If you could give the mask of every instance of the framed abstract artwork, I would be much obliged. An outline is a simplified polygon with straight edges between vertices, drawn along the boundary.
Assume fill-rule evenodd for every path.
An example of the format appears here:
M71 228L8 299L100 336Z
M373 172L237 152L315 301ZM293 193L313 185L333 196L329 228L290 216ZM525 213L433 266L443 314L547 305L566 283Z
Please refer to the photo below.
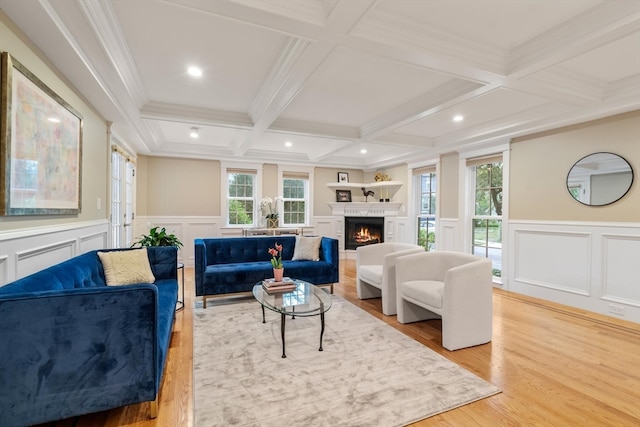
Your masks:
M78 112L7 52L1 54L0 151L0 215L77 215L81 209L82 122L83 118Z

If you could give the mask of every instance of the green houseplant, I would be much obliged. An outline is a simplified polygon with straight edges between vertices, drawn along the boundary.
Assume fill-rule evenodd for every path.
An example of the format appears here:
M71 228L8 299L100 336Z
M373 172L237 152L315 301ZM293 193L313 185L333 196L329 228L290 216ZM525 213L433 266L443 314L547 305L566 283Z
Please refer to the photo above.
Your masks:
M150 229L148 234L144 234L140 236L139 240L132 245L132 247L167 246L175 246L179 248L183 246L182 242L173 234L167 233L165 227L160 228L158 227L154 227Z

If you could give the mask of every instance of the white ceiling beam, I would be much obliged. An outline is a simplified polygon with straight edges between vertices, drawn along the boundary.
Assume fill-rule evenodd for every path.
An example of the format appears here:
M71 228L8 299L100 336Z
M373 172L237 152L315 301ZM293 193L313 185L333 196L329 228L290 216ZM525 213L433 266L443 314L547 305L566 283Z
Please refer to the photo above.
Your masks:
M132 130L136 138L135 144L138 151L149 152L154 148L148 142L157 144L145 130L137 116L137 107L133 103L131 98L123 97L118 93L121 88L114 87L113 79L107 77L109 71L98 65L104 63L97 58L103 52L94 52L83 48L87 44L79 42L79 37L83 30L74 23L73 31L56 11L56 7L67 8L73 8L77 7L75 2L68 2L56 3L55 7L50 0L39 0L39 4L77 57L82 63L110 104ZM96 34L109 28L98 29L92 26L95 22L89 20L88 24ZM99 9L93 11L100 15ZM87 10L80 9L85 14ZM104 40L98 38L99 43ZM105 19L100 22L109 22ZM113 116L106 119L115 119ZM115 66L110 62L111 67ZM103 45L103 49L107 48Z
M277 118L269 128L269 131L276 131L282 133L286 133L316 137L333 138L348 140L357 140L361 136L358 128L336 125L291 119Z
M304 46L301 51L296 50L296 63L281 60L280 64L288 69L284 71L272 71L271 75L278 75L287 76L286 80L273 84L273 81L266 82L271 85L271 90L261 91L259 105L261 111L253 111L256 115L252 117L254 121L254 131L236 150L235 155L244 155L254 141L258 141L261 135L280 115L288 105L296 96L309 79L335 47L339 41L362 17L375 1L371 0L354 2L343 0L336 4L327 19L327 26L321 35L319 40Z
M248 129L253 129L253 124L250 118L244 113L211 109L158 102L148 102L140 111L140 117L144 119L158 120L162 120L185 123L228 127Z
M636 1L618 1L616 2L604 2L563 23L559 26L532 39L513 49L510 55L508 73L511 79L519 79L557 64L593 49L640 30L640 12Z
M465 100L467 100L493 89L493 87L487 86L483 86L474 82L459 80L450 80L450 81L428 92L390 112L367 123L361 127L361 138L367 140L375 139L385 134L392 132L396 129L426 117Z
M318 40L325 31L324 27L288 17L261 9L242 4L237 2L226 0L203 1L201 0L164 0L165 3L188 9L197 12L210 14L229 19L248 25L259 27L297 38L301 38L311 41Z

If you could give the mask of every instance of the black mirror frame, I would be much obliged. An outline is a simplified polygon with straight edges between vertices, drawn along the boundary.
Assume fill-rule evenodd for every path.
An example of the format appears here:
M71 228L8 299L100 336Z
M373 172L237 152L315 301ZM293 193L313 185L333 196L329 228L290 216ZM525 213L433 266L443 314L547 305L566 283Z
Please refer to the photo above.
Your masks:
M574 163L567 174L565 185L569 194L572 199L585 206L594 207L598 207L607 206L612 204L624 198L631 188L635 179L634 169L626 158L618 154L611 152L595 152L584 156ZM569 180L572 170L582 161L587 158L597 154L608 154L619 157L621 159L627 164L631 173L631 180L627 188L624 193L614 200L607 203L601 204L593 204L585 203L575 198L573 194L571 193L569 184Z

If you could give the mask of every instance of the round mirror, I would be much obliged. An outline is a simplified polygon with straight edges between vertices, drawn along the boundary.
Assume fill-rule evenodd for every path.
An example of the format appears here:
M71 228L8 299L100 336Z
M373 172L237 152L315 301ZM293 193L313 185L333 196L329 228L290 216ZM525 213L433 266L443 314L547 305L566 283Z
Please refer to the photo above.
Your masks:
M599 152L584 157L574 164L567 175L567 188L572 197L579 202L591 206L601 206L610 204L622 198L629 190L633 181L633 171L631 165L622 157L613 153Z

